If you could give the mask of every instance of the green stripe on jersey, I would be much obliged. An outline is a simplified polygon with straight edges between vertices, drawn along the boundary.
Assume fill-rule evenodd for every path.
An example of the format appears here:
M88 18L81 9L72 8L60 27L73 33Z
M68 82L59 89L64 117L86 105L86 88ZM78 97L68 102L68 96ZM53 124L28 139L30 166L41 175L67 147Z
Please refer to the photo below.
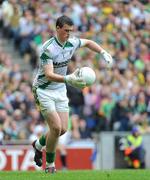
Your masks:
M56 37L54 37L55 40L58 45L64 49L65 48L70 47L74 47L73 44L68 41L64 44L64 46L60 43Z
M80 49L81 45L81 40L79 38L79 46L78 46Z
M49 84L50 86L51 82L50 80L49 82L47 82L43 84L38 86L39 88L44 89L48 87Z
M46 60L51 58L45 53L41 53L43 54L39 57L43 60Z
M65 45L64 44L64 48L69 47L74 47L73 44L68 41L67 41Z
M43 79L41 78L45 77L45 74L41 74L43 75L39 75L38 78L39 79Z
M41 65L44 66L44 65L48 64L48 63L50 59L48 55L44 53L42 53L42 55L40 57L41 61Z
M54 38L55 40L60 47L64 47L63 46L58 40L55 36Z
M46 50L49 45L53 42L54 38L53 36L43 47L44 50Z

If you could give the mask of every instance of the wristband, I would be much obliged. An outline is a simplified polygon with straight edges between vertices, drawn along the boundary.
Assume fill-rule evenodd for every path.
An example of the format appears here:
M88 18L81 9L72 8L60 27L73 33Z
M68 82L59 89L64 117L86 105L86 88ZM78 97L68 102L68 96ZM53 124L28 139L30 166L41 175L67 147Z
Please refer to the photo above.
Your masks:
M67 83L67 78L68 77L64 76L64 83Z

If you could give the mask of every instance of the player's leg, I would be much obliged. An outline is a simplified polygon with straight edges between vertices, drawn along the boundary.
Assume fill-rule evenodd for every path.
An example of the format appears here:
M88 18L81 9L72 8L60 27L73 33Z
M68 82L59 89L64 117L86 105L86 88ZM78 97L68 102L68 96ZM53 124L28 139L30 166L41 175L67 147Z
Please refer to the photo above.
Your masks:
M49 130L46 137L46 170L44 171L52 173L55 172L55 158L56 150L58 142L59 136L64 133L66 132L68 125L68 112L48 112L47 115L46 119L49 129ZM61 103L59 103L60 105L61 108Z
M58 145L58 149L61 163L62 167L62 171L63 170L67 169L67 153L66 146L60 142L62 141L60 140L59 139Z
M36 140L35 145L36 149L40 152L41 152L42 147L46 145L46 168L47 172L54 168L55 166L55 156L56 150L58 139L61 133L61 121L57 112L49 112L45 118L48 125L49 130L48 131L46 135L41 136L39 140Z
M45 120L49 125L49 121L53 121L53 117L53 113L51 115L51 111L52 112L56 112L55 105L55 103L53 97L49 96L49 95L53 94L48 91L41 89L34 89L34 91L33 91L36 103L38 106L41 112L42 113ZM46 134L41 136L38 140L34 141L33 144L32 143L35 153L34 160L36 164L36 165L41 166L42 164L42 148L46 145L47 137L49 138L50 134L50 127L49 130ZM54 126L56 124L51 122ZM55 122L55 118L54 116L54 122ZM57 125L57 121L56 119L56 123ZM52 118L48 118L51 117L52 117ZM58 115L57 116L58 118Z
M60 158L62 166L63 171L64 170L67 169L67 152L66 148L67 140L67 133L68 125L69 113L67 112L58 112L59 116L61 120L61 135L59 139L58 146L58 147L60 154Z
M35 151L34 160L37 166L42 166L42 147L45 145L46 141L45 135L42 135L40 138L40 139L35 140L32 144L34 151ZM38 110L42 110L40 108L40 100L38 96L37 89L38 88L34 88L32 89L35 100L36 105Z
M47 118L46 116L45 118L48 124L49 128L49 130L47 134L46 135L42 135L39 140L36 140L35 146L36 144L36 149L41 152L42 148L46 145L46 151L47 167L52 166L54 166L55 157L55 153L58 140L58 137L63 134L67 131L68 123L68 112L51 112L47 114ZM62 162L64 167L66 167L66 152L65 148L61 149L61 156ZM37 156L37 161L39 161L38 157L40 156Z
M47 161L47 166L52 166L54 165L56 146L58 141L58 137L62 134L67 130L68 120L68 99L66 96L66 92L64 91L58 91L60 92L55 91L55 96L53 92L47 92L40 89L39 88L35 95L40 103L40 109L44 117L48 124L49 130L47 134L42 136L40 139L35 142L35 148L41 152L42 148L42 147L46 145L46 149L47 153L46 157ZM55 103L54 101L54 97L57 97L57 103ZM36 159L40 160L38 155ZM58 114L56 111L56 110L60 111ZM35 155L36 157L36 152Z
M52 145L50 150L53 151L55 147L54 148L55 144L56 143L53 143L53 142L56 136L53 135L56 133L54 132L53 134L53 129L52 130L47 133L48 134L43 135L37 140L33 142L34 149L35 147L36 149L35 158L34 158L37 165L40 166L42 165L42 148L46 145L46 141L47 141L47 145L49 146L51 145L49 144L54 144ZM51 113L50 112L48 116L52 118L51 119L47 118L48 119L47 121L49 122L49 126L53 128L54 127L52 126L57 126L56 124L58 121L60 126L61 124L61 131L59 135L60 135L64 134L67 130L68 124L68 112L58 112L58 115L54 113L57 113L55 112ZM61 156L64 156L67 153L62 153L63 155ZM60 120L56 120L55 122L55 119L59 119L60 117ZM53 124L53 120L54 118L54 122ZM66 157L62 158L65 159L65 158ZM50 124L52 123L53 125ZM52 137L54 136L54 138Z
M49 112L47 115L47 119L46 119L49 129L49 130L46 137L46 172L52 171L52 168L56 167L55 166L55 159L56 149L58 141L58 139L61 133L61 120L57 112Z
M42 149L44 145L45 147L46 141L46 136L44 135L43 134L40 138L40 139L35 140L32 144L33 147L35 152L34 159L35 162L37 166L40 166L38 167L42 166Z
M59 135L62 135L67 132L68 128L69 115L68 108L65 112L61 112L59 109L58 114L59 115L61 122L61 134Z
M54 171L55 163L55 155L58 142L59 136L67 131L68 125L68 119L69 115L68 114L69 110L68 105L68 99L66 96L66 95L65 91L60 93L60 91L54 93L57 98L57 101L55 101L55 109L57 110L48 113L46 114L46 118L45 118L48 124L49 130L48 134L46 136L46 171L52 172Z

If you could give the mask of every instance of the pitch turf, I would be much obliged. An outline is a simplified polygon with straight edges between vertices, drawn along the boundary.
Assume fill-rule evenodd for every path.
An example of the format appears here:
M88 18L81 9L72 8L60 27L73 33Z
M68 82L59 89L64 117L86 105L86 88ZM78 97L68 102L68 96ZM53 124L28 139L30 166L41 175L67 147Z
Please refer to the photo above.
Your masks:
M97 171L92 170L90 171L62 171L64 172L59 171L55 174L45 174L45 173L40 171L28 172L5 172L0 172L0 180L133 180L150 180L150 170L123 170Z

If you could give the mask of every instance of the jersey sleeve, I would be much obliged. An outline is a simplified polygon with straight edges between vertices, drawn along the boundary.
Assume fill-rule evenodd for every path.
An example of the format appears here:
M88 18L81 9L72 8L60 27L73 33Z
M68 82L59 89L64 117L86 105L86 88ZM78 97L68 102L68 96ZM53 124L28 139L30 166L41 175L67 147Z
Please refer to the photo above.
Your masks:
M80 47L81 47L85 46L86 42L86 40L84 39L80 39Z
M45 50L41 53L40 59L41 63L41 66L44 66L48 64L53 64L53 60L51 56L49 51L47 49Z
M77 49L81 47L81 42L79 38L75 37L74 37L70 39L69 40L76 50Z

